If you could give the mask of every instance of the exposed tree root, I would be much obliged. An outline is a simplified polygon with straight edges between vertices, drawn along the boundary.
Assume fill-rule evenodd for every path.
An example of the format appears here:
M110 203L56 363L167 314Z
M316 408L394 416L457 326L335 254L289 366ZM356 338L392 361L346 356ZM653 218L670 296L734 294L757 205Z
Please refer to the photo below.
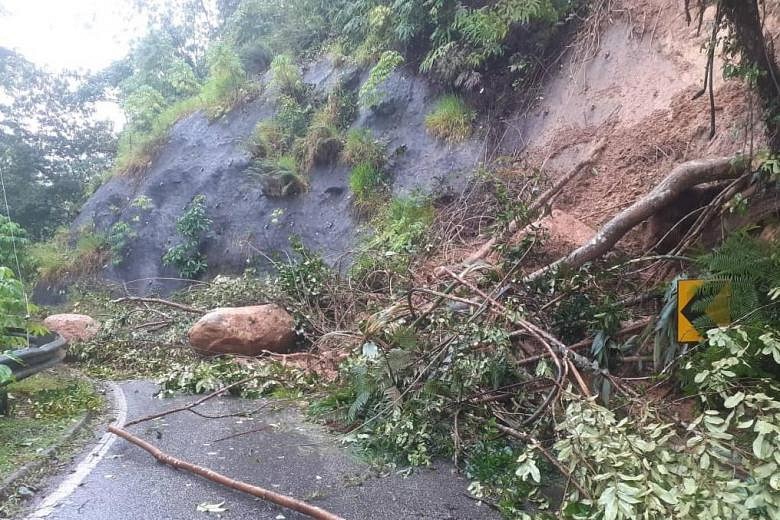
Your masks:
M112 425L108 427L109 431L148 452L158 461L171 466L177 469L181 469L200 476L208 480L250 495L266 500L283 507L294 510L317 520L344 520L343 518L320 508L286 495L279 494L267 489L236 480L204 467L196 465L169 455L150 443L123 429Z
M549 272L557 269L563 265L576 269L608 252L628 231L663 208L687 189L702 183L738 177L745 170L746 162L742 157L723 157L712 159L690 161L679 165L658 185L648 194L621 212L600 229L590 241L564 257L526 276L524 281L529 282L537 279Z

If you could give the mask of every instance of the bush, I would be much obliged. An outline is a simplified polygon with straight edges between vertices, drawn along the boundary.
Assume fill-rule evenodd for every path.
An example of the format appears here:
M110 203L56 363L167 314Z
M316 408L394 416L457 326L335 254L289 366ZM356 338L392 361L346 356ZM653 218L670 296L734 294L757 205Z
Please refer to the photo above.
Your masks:
M369 129L353 129L348 132L342 155L342 159L346 164L354 166L364 163L370 164L377 169L381 169L384 165L386 161L386 156L385 147L373 137Z
M125 257L130 241L137 237L137 233L125 222L120 221L114 224L110 229L107 238L107 242L110 248L111 256L113 265L118 265L122 263Z
M359 96L361 105L372 108L378 106L382 100L382 95L379 89L382 84L392 73L399 66L404 63L404 59L402 55L395 51L385 51L380 57L377 63L371 70L367 79L360 89Z
M375 197L383 185L383 173L373 165L369 163L361 163L352 168L350 175L349 182L350 188L354 194L358 203L367 203Z
M306 172L310 171L315 165L323 165L330 164L336 161L343 146L337 130L333 127L316 125L312 124L309 128L305 137L300 139L296 144L296 154L301 171Z
M299 194L305 191L308 186L306 181L299 173L297 167L297 161L291 156L287 155L276 158L261 159L254 162L247 171L252 176L258 179L262 186L264 195L273 198L291 196Z
M302 98L305 94L305 86L300 72L293 60L289 55L279 55L273 59L270 66L271 74L270 89L279 95L283 95L298 99Z
M58 231L49 242L38 243L31 247L30 252L37 269L38 279L47 283L51 283L93 275L105 266L111 260L111 252L105 236L101 234L87 231L80 233L73 246L70 245L71 239L69 232L63 229Z
M440 99L436 104L432 112L427 115L425 119L426 128L431 134L440 139L450 142L458 142L467 138L471 132L471 126L475 116L474 112L467 106L463 100L454 95L449 95Z
M31 274L32 269L31 260L28 253L29 242L26 231L16 223L4 215L0 215L0 266L4 266L10 268L19 278L23 279L26 274ZM17 261L19 269L22 273L16 273L17 269Z
M201 194L194 197L176 223L176 231L183 239L182 243L172 247L164 254L162 260L164 265L170 265L176 268L182 278L195 278L208 268L207 260L200 250L201 242L208 232L213 222L207 215L205 196Z
M34 326L28 321L31 313L37 310L35 306L28 302L23 284L17 279L9 268L0 266L0 352L9 347L26 345L26 340L22 337L9 335L12 329L38 334L45 332L39 327ZM0 386L9 380L10 375L9 371L0 370ZM0 365L0 369L7 368Z
M286 138L279 125L275 120L263 120L257 124L249 141L248 145L248 149L254 158L277 157L283 153L286 147Z
M296 136L297 137L303 136L306 132L310 122L312 114L312 110L311 106L303 106L294 97L284 94L279 97L278 104L278 110L275 119L281 133L285 139L285 143L287 147L291 146Z

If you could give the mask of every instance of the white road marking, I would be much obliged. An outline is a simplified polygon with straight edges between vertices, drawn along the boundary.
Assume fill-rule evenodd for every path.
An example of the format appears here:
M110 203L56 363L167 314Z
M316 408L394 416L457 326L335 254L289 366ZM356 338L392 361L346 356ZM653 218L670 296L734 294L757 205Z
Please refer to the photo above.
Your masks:
M26 520L46 518L54 512L57 507L77 489L105 456L117 438L113 433L106 432L91 451L77 465L73 473L64 480L54 491L47 495L36 510L28 516ZM127 403L123 392L120 387L112 382L107 383L113 398L113 405L117 414L113 425L121 426L126 422L127 412Z

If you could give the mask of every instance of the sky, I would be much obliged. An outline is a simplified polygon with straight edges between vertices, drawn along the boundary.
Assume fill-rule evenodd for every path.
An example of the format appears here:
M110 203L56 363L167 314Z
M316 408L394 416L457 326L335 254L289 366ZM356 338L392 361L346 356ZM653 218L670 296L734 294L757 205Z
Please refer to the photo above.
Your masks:
M130 0L0 0L0 46L15 50L34 63L53 72L65 70L77 70L81 72L92 72L100 70L127 54L133 39L142 35L145 27L145 18L135 10ZM126 120L121 110L115 103L101 102L96 105L96 118L110 120L118 132L123 126Z
M132 39L142 33L144 26L143 16L135 11L130 0L0 0L0 46L14 49L31 61L52 71L60 71L64 69L75 69L83 72L100 70L127 53Z

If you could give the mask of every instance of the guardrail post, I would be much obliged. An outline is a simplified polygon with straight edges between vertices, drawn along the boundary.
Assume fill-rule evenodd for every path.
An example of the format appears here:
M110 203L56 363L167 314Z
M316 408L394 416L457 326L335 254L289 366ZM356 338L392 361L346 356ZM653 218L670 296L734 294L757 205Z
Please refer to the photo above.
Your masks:
M9 409L8 394L6 387L0 387L0 416L8 416L10 411Z

